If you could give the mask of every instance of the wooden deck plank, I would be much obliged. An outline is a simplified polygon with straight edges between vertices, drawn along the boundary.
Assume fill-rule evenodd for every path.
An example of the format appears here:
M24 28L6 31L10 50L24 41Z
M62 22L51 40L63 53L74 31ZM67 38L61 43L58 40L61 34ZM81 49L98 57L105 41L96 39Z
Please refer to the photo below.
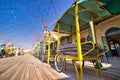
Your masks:
M44 75L42 74L40 74L40 72L36 65L34 63L35 69L33 70L35 70L37 74L38 80L44 80Z
M26 65L24 64L23 63L19 69L18 73L15 73L15 77L16 76L15 79L12 80L19 80L21 76L23 73L24 69ZM18 75L16 75L16 74L17 74Z
M7 70L0 75L0 79L7 80L10 79L18 69L20 66L19 65L20 65L20 62L22 62L22 59L19 60L19 59L17 59L17 57L14 58L8 63L13 65L7 68ZM9 65L8 65L9 66ZM4 67L5 67L5 66Z
M7 80L9 80L11 77L15 72L16 69L17 71L18 64L16 64L14 65L5 72L4 73L0 75L0 79Z
M4 61L2 61L2 65L0 66L0 73L4 72L5 70L9 69L10 67L14 65L14 63L18 62L18 61L21 61L22 62L22 60L19 60L20 59L12 58L10 59L10 58L8 60L6 59L5 60L3 59ZM6 61L7 61L7 62ZM5 62L5 63L4 62ZM1 63L0 63L1 64ZM3 64L4 63L4 64Z
M4 59L0 59L0 67L10 62L12 62L10 61L16 58L2 58Z
M20 75L19 73L19 78L16 78L16 80L18 79L19 80L26 80L24 79L25 75L25 72L27 68L27 63L24 63L25 67L24 67L22 72L21 73Z
M40 74L36 72L35 68L34 64L35 66L34 62L35 61L36 63L37 61L34 60L37 60L35 59L31 57L32 58L28 58L31 59L31 63L32 61L30 72L31 70L30 75L31 73L30 77L32 78L29 79L34 80L38 80L39 78L38 74ZM42 75L41 78L42 80Z
M18 80L15 78L20 75L17 74L19 74L19 70L20 72L24 66L22 63L20 67L18 67L18 68L13 75L9 80L16 80L14 79Z
M0 66L0 73L6 72L4 71L10 68L8 67L10 67L14 64L8 63L4 64L6 65Z
M29 80L29 64L27 64L27 69L26 67L25 76L24 74L25 77L24 78L26 79L24 80Z
M29 71L30 69L30 75L29 73L30 77L30 80L38 80L38 77L36 72L34 68L34 64L30 64L30 66Z
M48 65L44 63L41 62L32 56L30 55L26 55L24 56L12 57L7 59L7 58L0 59L0 80L56 80L60 79L58 80L65 78L66 78L68 77L64 74L62 74L62 75L53 69Z

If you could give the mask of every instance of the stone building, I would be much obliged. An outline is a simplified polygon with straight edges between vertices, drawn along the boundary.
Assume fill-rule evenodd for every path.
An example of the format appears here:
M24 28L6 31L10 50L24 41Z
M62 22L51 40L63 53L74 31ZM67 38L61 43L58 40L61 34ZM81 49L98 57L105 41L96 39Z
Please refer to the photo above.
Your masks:
M120 0L98 0L100 1L96 2L99 6L99 7L103 9L105 8L112 16L111 16L96 23L95 24L95 29L97 41L98 44L108 44L108 45L110 49L109 54L108 52L107 56L120 56L120 7L119 3L120 5ZM87 26L83 29L81 29L81 39L84 38L87 40L89 40L91 38L90 35L90 30L88 26L90 25L85 25ZM76 42L76 35L77 34L73 33L72 38L72 42ZM70 41L71 43L70 38L72 37L67 37L68 44ZM65 40L63 39L62 39L61 42L63 45ZM66 25L68 26L68 22ZM64 21L67 21L67 17L66 20ZM61 27L64 28L65 30L65 27ZM67 14L69 11L66 13ZM72 17L73 19L73 14ZM68 28L67 26L66 28ZM70 31L69 29L68 31ZM68 21L69 23L69 20Z
M119 14L117 15L116 15L110 18L100 22L100 23L95 24L95 28L97 39L99 41L97 41L99 44L106 43L109 45L111 53L113 56L120 56L120 14ZM81 36L86 38L87 40L89 33L88 35L89 30L88 32L89 29L88 28L81 31ZM113 47L115 50L116 51L112 51ZM112 54L115 52L117 54Z

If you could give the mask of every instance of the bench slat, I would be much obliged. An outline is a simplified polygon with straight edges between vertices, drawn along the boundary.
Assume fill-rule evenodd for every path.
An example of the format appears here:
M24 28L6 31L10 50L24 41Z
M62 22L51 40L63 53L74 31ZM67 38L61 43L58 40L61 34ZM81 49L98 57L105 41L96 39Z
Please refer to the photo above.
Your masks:
M59 47L59 52L65 54L63 55L68 55L77 56L77 47L76 43L70 43L72 44L67 44ZM82 54L84 54L93 48L93 44L91 43L85 43L87 44L82 44ZM98 54L97 48L96 48L88 54L87 53L86 57L96 57Z

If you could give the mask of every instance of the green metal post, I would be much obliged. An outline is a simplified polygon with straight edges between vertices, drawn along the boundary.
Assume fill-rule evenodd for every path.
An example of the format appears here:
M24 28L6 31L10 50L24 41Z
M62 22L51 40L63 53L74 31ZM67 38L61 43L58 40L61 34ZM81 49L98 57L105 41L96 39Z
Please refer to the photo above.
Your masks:
M94 15L92 13L91 16L90 26L92 34L92 37L94 44L97 44L96 33L95 34L94 22Z

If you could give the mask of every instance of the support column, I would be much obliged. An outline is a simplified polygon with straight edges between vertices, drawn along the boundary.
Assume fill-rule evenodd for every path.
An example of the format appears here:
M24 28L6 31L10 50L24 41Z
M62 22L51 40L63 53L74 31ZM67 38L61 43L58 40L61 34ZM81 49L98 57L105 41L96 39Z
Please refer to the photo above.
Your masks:
M81 43L80 38L81 40L80 31L80 27L79 22L78 9L79 11L78 7L78 3L76 1L75 6L75 18L76 26L76 30L77 42L77 46L78 58L80 61L80 78L77 79L84 80L83 75L83 71L82 67L83 61L82 51L81 47Z
M60 43L60 38L59 31L60 33L59 27L59 23L57 23L58 27L57 29L58 33L58 37L57 46L57 52L58 54Z
M46 47L46 36L44 34L44 38L43 49L43 53L45 53ZM43 54L42 53L42 55L43 55Z
M72 26L70 26L70 30L71 34L70 39L71 44L73 41L72 42L72 37L73 33Z
M48 46L48 53L47 64L50 64L50 41L51 33L49 31L49 35Z
M92 34L92 39L95 45L96 43L97 45L96 33L95 34L94 22L94 17L93 13L91 13L91 17L90 26Z

